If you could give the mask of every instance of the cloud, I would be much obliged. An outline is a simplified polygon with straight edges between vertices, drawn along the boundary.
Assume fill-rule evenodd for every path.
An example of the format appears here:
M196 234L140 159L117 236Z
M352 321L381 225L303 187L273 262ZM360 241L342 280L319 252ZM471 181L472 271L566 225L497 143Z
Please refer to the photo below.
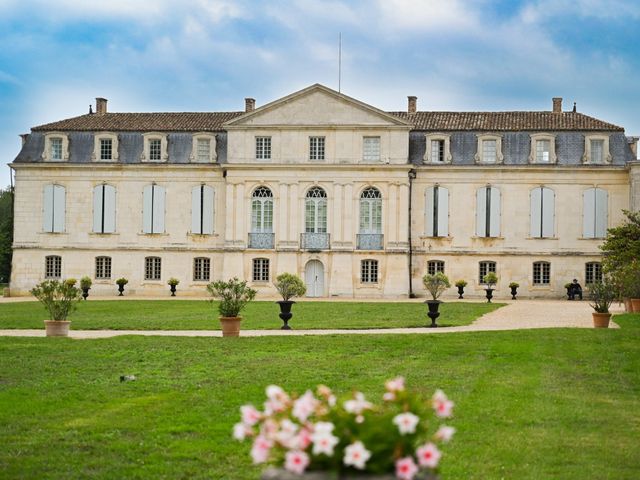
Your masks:
M636 0L537 0L524 6L521 13L522 20L526 23L538 23L550 18L559 18L563 16L577 20L581 18L593 18L603 20L619 19L626 20L630 18L636 19L640 18L640 11Z

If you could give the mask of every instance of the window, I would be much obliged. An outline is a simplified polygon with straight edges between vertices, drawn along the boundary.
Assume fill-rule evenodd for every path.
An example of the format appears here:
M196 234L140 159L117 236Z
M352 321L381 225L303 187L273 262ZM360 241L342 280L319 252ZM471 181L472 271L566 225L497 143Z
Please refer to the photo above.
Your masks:
M556 163L555 140L555 135L547 133L536 133L530 135L531 141L531 151L529 157L529 163L539 163L543 164Z
M530 219L531 223L530 233L531 237L540 238L551 238L555 236L555 223L554 219L555 211L555 193L552 189L545 187L538 187L530 191Z
M214 230L214 191L213 187L205 185L200 185L192 188L192 221L191 232L194 234L213 234Z
M499 190L494 187L488 186L477 189L476 222L476 237L500 237L501 194Z
M433 134L425 134L426 144L425 154L423 159L425 163L450 163L452 158L450 152L450 136L446 134L437 133Z
M61 132L50 132L45 134L45 143L42 155L43 161L67 161L69 158L69 143L67 135Z
M479 264L479 284L484 284L484 278L489 272L496 273L496 262L490 261L480 261Z
M65 204L66 192L65 187L58 185L47 185L44 187L43 202L43 231L51 233L60 233L64 231L65 227Z
M271 137L265 137L259 136L261 137L256 137L256 160L271 160Z
M550 285L550 262L533 262L533 285Z
M378 260L361 260L361 282L371 284L378 283Z
M325 191L319 187L313 187L307 192L305 202L305 233L327 233L327 196Z
M192 150L190 157L190 162L203 163L212 163L216 161L216 138L214 134L207 132L202 132L193 135Z
M496 140L483 140L482 145L483 149L482 153L483 157L483 161L489 163L495 163L497 158L496 153Z
M604 144L603 140L591 140L591 158L590 162L594 164L602 164L604 156L603 154Z
M588 164L610 164L612 159L609 148L609 135L593 134L587 134L585 137L585 141L583 163Z
M142 161L147 161L156 162L167 161L168 157L167 148L167 135L162 133L145 133L143 136L143 152L141 158Z
M585 264L585 284L589 285L594 283L598 283L602 282L602 268L601 263L597 262L589 262Z
M45 256L45 279L61 279L61 256Z
M273 229L273 194L269 188L261 186L254 191L252 196L251 221L251 233L272 233Z
M427 273L430 275L434 275L439 272L444 274L444 261L434 260L427 262Z
M592 188L584 191L583 196L583 238L603 238L606 236L608 223L608 191L598 188Z
M309 159L313 161L320 161L325 160L325 137L309 137Z
M63 153L62 144L62 138L55 137L50 139L50 159L56 161L62 161L62 151Z
M538 140L536 143L536 161L539 163L548 163L550 160L550 142L547 140Z
M91 159L95 161L118 161L118 135L113 133L105 132L99 132L94 137L94 148Z
M165 188L154 184L143 187L143 233L151 234L164 233L165 197Z
M476 162L481 163L502 163L503 158L502 151L502 139L500 136L491 134L483 134L477 136L477 145Z
M153 139L149 140L149 159L152 161L157 161L161 160L161 140L159 139Z
M103 160L111 160L112 158L112 140L110 139L101 139L100 142L100 159Z
M373 137L363 137L363 162L379 162L381 158L380 153L380 137L377 136Z
M257 258L253 260L253 282L269 282L269 259L263 258Z
M447 188L437 186L427 187L425 194L426 198L425 215L425 235L432 237L448 237L448 211L449 193Z
M95 277L98 281L98 279L111 279L111 265L112 261L111 257L104 256L100 256L95 258Z
M197 139L197 158L199 162L208 162L210 155L210 149L211 145L209 139Z
M210 281L210 258L195 258L194 261L194 278L193 276L194 281Z
M382 234L382 225L381 221L382 217L382 199L379 190L373 187L369 187L362 192L360 200L360 234Z
M147 280L153 280L151 281L161 280L161 257L145 257L145 270L144 279Z
M98 233L115 233L116 224L116 188L110 185L103 184L94 187L93 194L93 232Z

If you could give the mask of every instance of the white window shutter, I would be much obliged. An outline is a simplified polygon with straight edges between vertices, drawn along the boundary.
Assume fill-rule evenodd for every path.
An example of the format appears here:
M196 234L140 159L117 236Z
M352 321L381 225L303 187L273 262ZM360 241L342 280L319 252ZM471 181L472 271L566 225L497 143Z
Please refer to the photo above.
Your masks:
M433 236L434 234L433 224L434 218L434 187L428 187L425 192L425 197L426 201L425 206L425 234L428 236Z
M551 238L555 236L555 192L551 189L545 187L541 189L542 197L542 227L541 236L547 238Z
M530 228L531 226L530 233L531 237L538 238L542 236L541 224L542 218L541 220L542 212L541 206L542 198L542 189L538 187L532 190L531 189L530 208Z
M44 187L43 198L43 231L48 232L53 232L53 210L54 192L53 194L54 185L47 185Z
M608 222L608 191L598 188L595 191L595 227L594 236L597 238L602 238L606 237Z
M59 233L64 231L65 225L65 204L66 194L65 187L59 185L55 185L53 189L53 232Z
M500 237L501 210L501 194L498 188L491 187L490 223L490 237Z
M439 187L438 190L438 209L437 213L438 217L438 237L448 237L449 197L449 193L447 188Z
M196 186L192 188L192 224L191 229L192 233L197 234L202 234L201 225L201 186Z
M204 186L203 191L203 221L202 226L203 230L202 234L213 234L214 228L214 189L210 186Z
M103 185L99 185L94 187L93 194L93 232L102 233L102 222L103 200Z
M595 234L595 189L589 189L584 191L583 196L583 238L594 238Z
M104 185L104 233L115 233L116 229L116 188L110 185Z
M476 213L476 237L486 237L486 187L483 187L477 190Z
M152 212L153 206L152 202L153 192L153 185L146 185L143 190L143 233L153 233L152 226Z
M165 229L164 219L165 215L165 205L166 189L162 187L156 185L154 190L153 205L153 233L164 233Z

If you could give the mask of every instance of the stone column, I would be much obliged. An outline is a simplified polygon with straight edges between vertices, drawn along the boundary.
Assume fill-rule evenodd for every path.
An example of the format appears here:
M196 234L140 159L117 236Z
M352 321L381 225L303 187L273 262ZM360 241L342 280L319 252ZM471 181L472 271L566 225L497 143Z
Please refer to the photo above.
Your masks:
M398 207L398 214L399 221L398 225L399 229L398 236L398 243L408 246L408 231L409 227L408 220L409 196L409 188L407 184L400 184L398 191L399 198Z
M290 239L290 234L289 229L291 213L290 205L289 190L288 184L280 183L279 186L279 197L274 209L274 230L278 242L281 243L285 242ZM275 223L276 219L275 216L277 211L278 223Z
M247 205L247 200L245 197L246 188L244 183L235 184L235 203L232 212L235 235L234 241L240 245L245 245L248 241L248 231L246 227L250 220L247 215L250 215L250 206Z
M397 199L398 191L397 184L389 184L387 199L386 204L386 208L384 214L384 220L386 220L386 226L385 230L387 238L385 238L387 245L391 246L395 245L398 240L397 231L398 220L397 203Z
M343 202L344 200L344 218L343 227L344 225L343 241L346 245L352 246L355 239L354 232L358 232L358 225L353 223L359 220L356 212L354 221L354 206L358 204L354 200L354 188L352 184L346 184L344 187Z
M331 242L340 242L344 241L343 232L343 221L344 201L343 196L344 186L341 184L334 184L332 197L329 202L327 214L328 218L332 220L331 235Z
M640 160L636 160L638 161L629 162L629 190L630 194L629 205L629 209L632 211L640 211Z
M225 246L232 246L233 244L236 233L234 228L236 211L235 213L235 198L234 200L235 186L229 183L226 185L225 206Z

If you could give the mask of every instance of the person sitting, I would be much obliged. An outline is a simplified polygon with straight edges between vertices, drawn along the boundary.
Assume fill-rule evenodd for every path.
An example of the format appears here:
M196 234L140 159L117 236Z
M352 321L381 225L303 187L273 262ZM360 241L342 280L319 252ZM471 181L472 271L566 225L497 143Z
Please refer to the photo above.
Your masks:
M583 298L583 294L581 285L579 284L577 279L573 279L572 283L569 290L569 300L574 300L577 295L581 301Z

